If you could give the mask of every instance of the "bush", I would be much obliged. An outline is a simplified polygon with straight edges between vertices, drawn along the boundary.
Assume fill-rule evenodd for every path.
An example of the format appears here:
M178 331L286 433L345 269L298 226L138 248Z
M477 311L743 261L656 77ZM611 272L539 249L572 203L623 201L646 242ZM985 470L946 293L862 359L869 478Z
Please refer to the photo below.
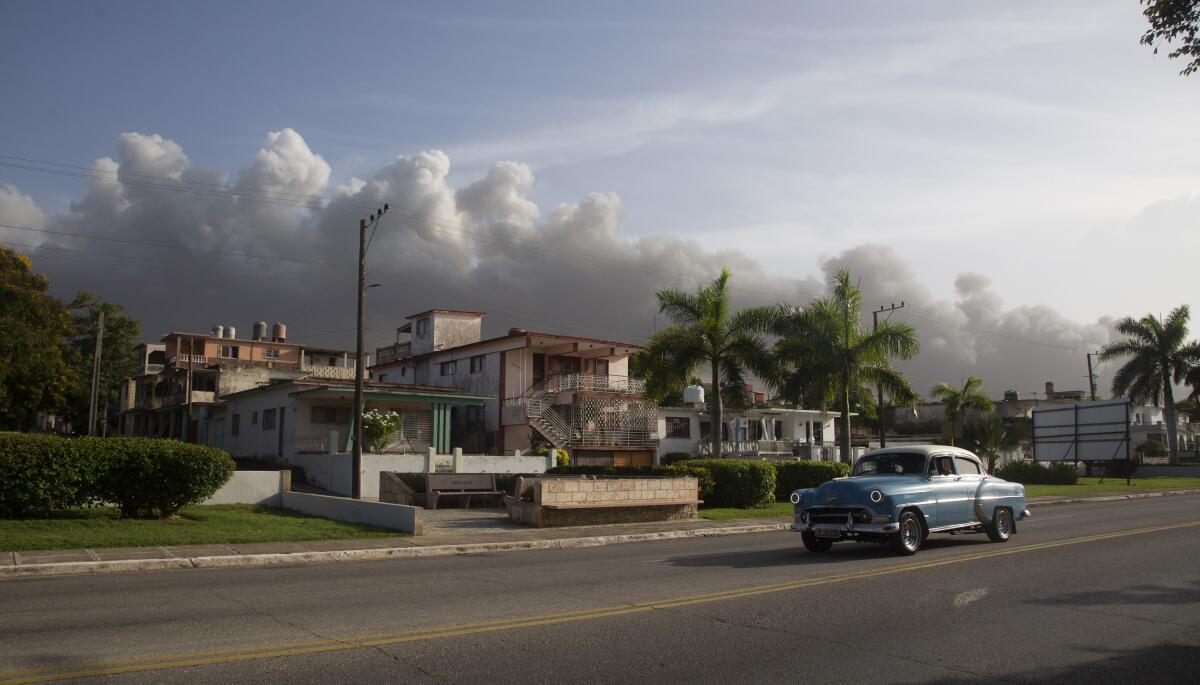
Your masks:
M52 510L75 508L93 503L96 498L96 480L99 469L99 455L95 450L80 449L85 443L55 436L17 433L0 433L0 518L15 518L49 514Z
M996 470L994 475L1005 480L1026 484L1073 485L1077 483L1079 474L1073 463L1056 463L1050 466L1043 466L1033 461L1014 461L1003 465Z
M678 462L693 459L692 455L688 452L670 452L663 455L660 461L662 465L670 465Z
M184 506L205 500L230 478L235 468L234 461L222 450L170 440L139 438L65 438L57 436L9 433L0 436L0 517L21 517L101 503L111 503L119 507L123 516L144 517L166 517Z
M81 438L95 443L105 449L104 465L97 484L100 498L118 505L123 516L142 518L160 518L170 516L184 506L201 502L208 498L232 476L236 466L228 454L219 449L174 441L143 438Z
M551 468L545 475L586 475L602 477L626 477L630 478L651 477L696 477L698 484L698 497L707 503L713 492L715 484L712 474L707 470L687 465L676 464L667 466L661 465L646 465L621 467L581 465Z
M850 465L840 462L788 461L774 463L776 478L775 497L777 501L789 501L791 493L798 489L816 487L829 480L850 475Z
M714 483L711 496L704 498L707 506L714 507L759 508L772 504L775 500L776 477L774 466L768 462L736 459L697 459L678 463L669 468L696 468L704 470L711 474Z

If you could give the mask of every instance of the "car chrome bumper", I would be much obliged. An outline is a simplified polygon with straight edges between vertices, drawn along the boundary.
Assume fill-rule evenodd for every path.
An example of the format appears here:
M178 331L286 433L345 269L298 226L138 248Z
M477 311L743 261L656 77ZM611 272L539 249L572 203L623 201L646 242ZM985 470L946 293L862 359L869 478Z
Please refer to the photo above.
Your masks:
M812 532L817 528L828 530L839 530L845 534L866 533L889 534L898 532L899 524L895 522L889 523L856 523L852 525L840 524L815 524L793 523L790 529L794 532Z
M1032 517L1032 513L1026 508L1021 513L1018 518L1018 520L1021 520Z

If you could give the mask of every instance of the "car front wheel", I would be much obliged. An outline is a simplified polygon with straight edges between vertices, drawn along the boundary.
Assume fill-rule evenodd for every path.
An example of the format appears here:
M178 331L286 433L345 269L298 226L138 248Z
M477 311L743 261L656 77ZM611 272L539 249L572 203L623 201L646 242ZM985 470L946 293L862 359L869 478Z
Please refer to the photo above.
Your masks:
M810 532L801 532L802 541L806 549L811 552L818 553L828 552L832 548L833 540L825 538L819 538L814 534Z
M914 554L920 547L923 537L923 530L919 519L916 513L906 510L899 519L899 530L890 536L889 543L894 553L906 556Z
M1005 509L999 509L995 511L991 524L986 526L986 531L989 538L992 542L1006 542L1011 536L1014 529L1011 510Z

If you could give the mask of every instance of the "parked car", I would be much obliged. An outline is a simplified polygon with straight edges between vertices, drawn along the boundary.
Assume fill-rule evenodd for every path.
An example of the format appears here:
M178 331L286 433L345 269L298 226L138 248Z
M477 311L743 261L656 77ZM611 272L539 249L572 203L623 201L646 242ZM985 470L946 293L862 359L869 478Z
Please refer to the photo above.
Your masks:
M849 477L831 480L818 487L796 490L790 497L795 506L792 530L800 532L804 546L811 552L827 552L835 541L854 540L888 544L897 555L913 555L931 533L986 533L993 542L1006 542L1017 530L1015 522L1031 516L1026 507L1024 486L987 474L979 458L968 450L942 445L921 445L872 450L858 459Z

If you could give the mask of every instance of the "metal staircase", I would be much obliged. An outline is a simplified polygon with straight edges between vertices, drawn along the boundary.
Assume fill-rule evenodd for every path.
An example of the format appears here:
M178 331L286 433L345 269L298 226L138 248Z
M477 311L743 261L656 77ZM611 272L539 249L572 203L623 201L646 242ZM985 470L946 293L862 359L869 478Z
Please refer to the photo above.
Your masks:
M523 396L526 416L532 426L557 448L566 449L574 444L575 433L567 422L553 407L553 396L548 390L546 381L542 381L529 389Z

